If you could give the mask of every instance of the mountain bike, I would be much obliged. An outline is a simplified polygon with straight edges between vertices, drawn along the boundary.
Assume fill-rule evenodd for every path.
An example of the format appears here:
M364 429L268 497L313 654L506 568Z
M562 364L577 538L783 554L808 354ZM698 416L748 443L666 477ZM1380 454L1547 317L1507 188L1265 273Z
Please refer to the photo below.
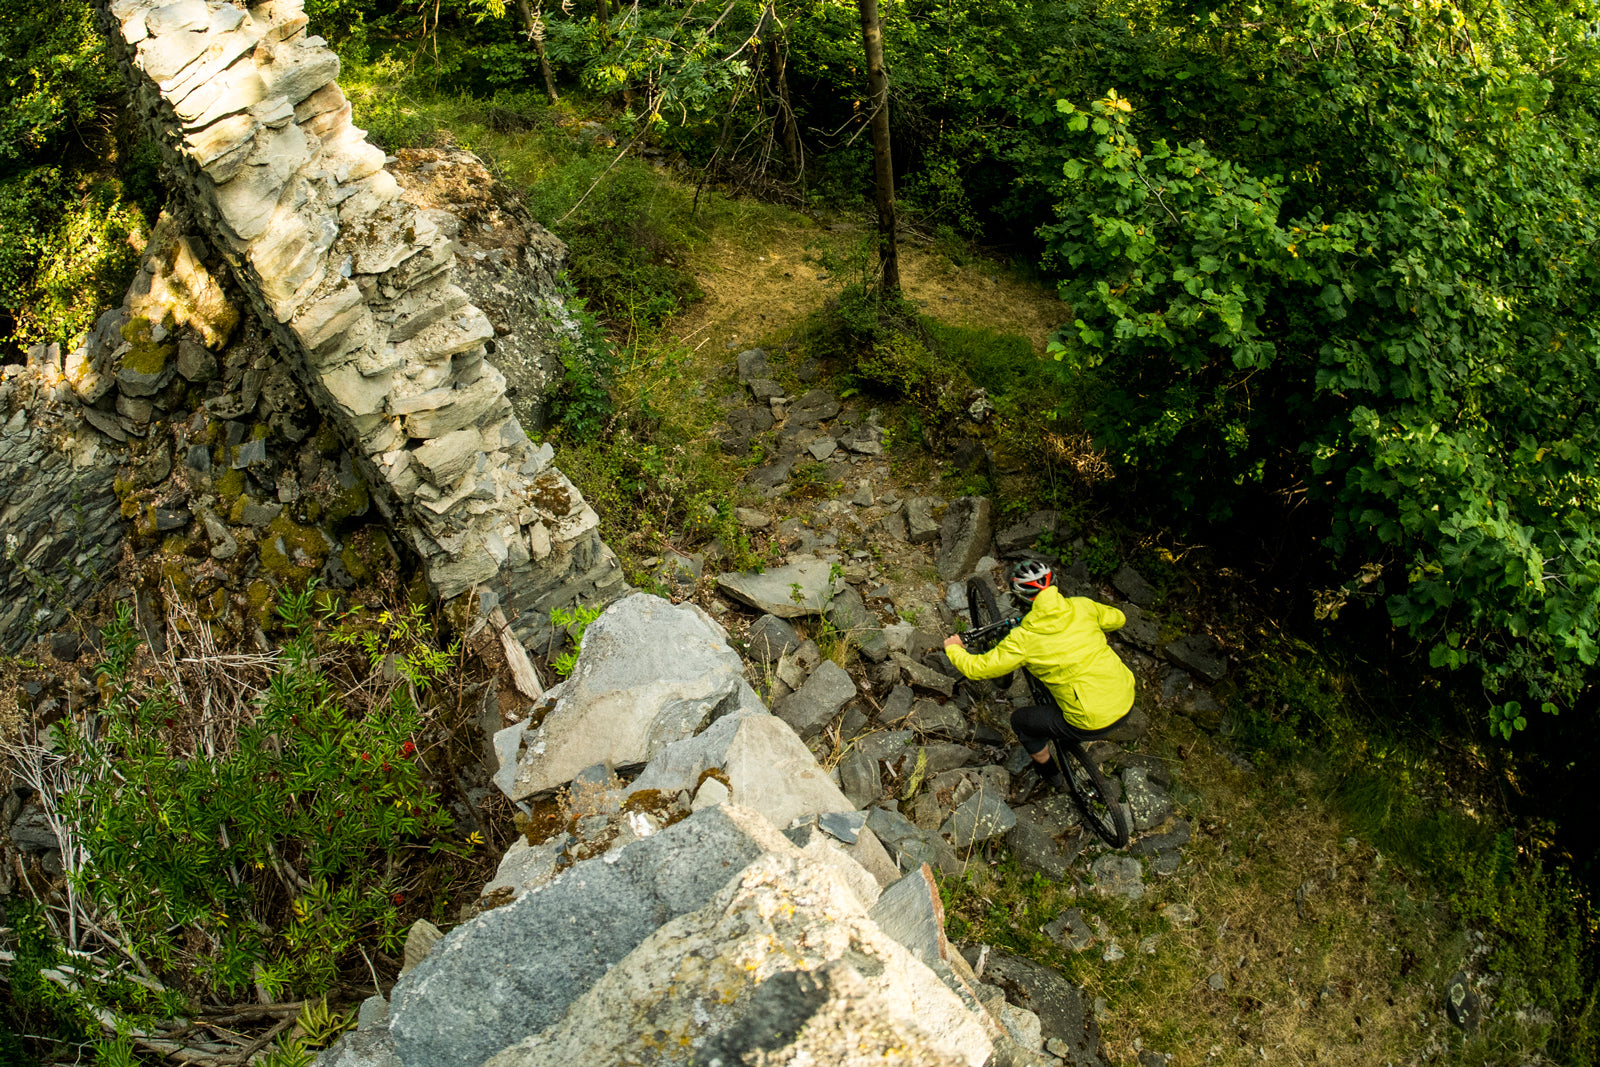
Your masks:
M1088 828L1113 848L1123 849L1129 842L1129 825L1125 807L1116 800L1110 784L1079 741L1056 741L1052 749L1052 758L1063 775ZM992 649L1022 620L1021 616L1001 618L994 593L985 579L974 577L968 581L968 604L973 626L962 635L964 645L976 655ZM1058 707L1048 688L1024 668L1023 673L1034 703L1048 707ZM1009 684L1010 674L999 682Z

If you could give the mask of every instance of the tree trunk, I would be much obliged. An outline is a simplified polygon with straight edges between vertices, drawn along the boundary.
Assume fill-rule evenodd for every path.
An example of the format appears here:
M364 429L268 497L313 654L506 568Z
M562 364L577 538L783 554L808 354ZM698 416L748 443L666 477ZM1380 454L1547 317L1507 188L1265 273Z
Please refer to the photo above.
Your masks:
M599 21L600 38L603 46L609 46L610 41L609 34L609 25L610 11L607 0L596 0L596 10Z
M553 77L546 53L542 36L538 31L535 14L528 0L517 0L517 8L528 36L533 42L538 58L549 102L552 106L558 102L559 98L553 82Z
M880 290L885 294L898 293L900 289L898 266L893 174L888 111L888 85L883 59L882 40L876 0L858 0L858 4L867 66L870 99L872 107L871 122L876 188L876 198L881 269Z
M776 33L766 40L769 86L778 103L777 119L786 155L793 172L798 175L804 167L786 79L786 48L780 48Z

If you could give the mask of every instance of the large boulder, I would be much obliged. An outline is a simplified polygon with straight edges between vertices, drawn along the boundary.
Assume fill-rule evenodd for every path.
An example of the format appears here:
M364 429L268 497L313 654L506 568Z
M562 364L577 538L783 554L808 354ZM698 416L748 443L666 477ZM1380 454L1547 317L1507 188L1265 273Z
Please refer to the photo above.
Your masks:
M733 804L757 811L781 830L803 816L854 810L855 806L836 786L789 725L770 714L742 712L721 719L698 736L669 745L658 754L632 784L632 791L651 790L666 792L695 789L709 770L721 770L726 778Z
M477 1067L499 1050L560 1021L571 1003L669 920L706 906L739 871L766 852L792 853L795 847L760 814L730 806L715 806L606 856L577 863L543 888L483 914L448 934L392 991L389 1031L401 1062L410 1067Z
M1043 1039L1065 1043L1067 1060L1076 1067L1101 1067L1099 1032L1090 1001L1054 969L1000 949L991 949L987 957L984 980L1000 987L1009 1002L1033 1013L1039 1021Z
M645 763L669 744L694 735L709 722L736 709L765 710L744 678L742 660L727 644L725 632L700 609L690 604L675 605L654 595L635 594L614 604L587 628L576 667L541 719L536 712L516 739L515 773L507 793L514 801L558 787L586 768L603 762L619 767Z
M739 874L705 907L667 923L572 1004L559 1024L530 1036L489 1060L483 1067L547 1067L634 1062L697 1064L760 1062L856 1063L889 1061L983 1066L994 1050L983 1026L928 968L875 924L835 869L790 851L760 858ZM772 1056L776 1049L795 1049L795 1055Z
M789 564L759 572L750 571L723 573L717 578L719 589L724 593L750 606L782 619L822 613L827 607L835 592L843 588L843 580L833 578L831 564L813 556L795 556Z
M1000 530L995 537L996 548L1003 555L1017 555L1031 548L1044 536L1055 536L1060 515L1054 510L1041 510L1031 513L1020 521Z
M1220 681L1227 671L1227 659L1225 651L1217 640L1208 634L1185 635L1167 644L1162 651L1166 657L1208 682L1214 683Z
M941 524L939 557L936 564L939 575L947 583L967 578L987 552L992 533L990 501L984 497L962 497L952 502L946 511Z

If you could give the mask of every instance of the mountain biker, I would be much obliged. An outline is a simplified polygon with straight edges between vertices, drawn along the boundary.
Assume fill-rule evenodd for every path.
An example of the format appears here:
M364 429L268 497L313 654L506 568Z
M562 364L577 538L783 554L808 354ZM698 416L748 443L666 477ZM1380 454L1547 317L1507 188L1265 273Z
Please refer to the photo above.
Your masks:
M1104 633L1121 628L1127 622L1123 612L1085 597L1064 597L1054 585L1051 569L1040 561L1026 560L1014 567L1010 585L1019 598L1032 606L1022 620L995 648L979 656L967 652L959 634L945 639L944 650L953 665L970 679L991 679L1024 666L1050 690L1056 706L1031 705L1018 708L1011 717L1012 730L1033 761L1033 770L1050 786L1059 787L1064 779L1050 759L1049 740L1090 741L1117 730L1129 713L1135 698L1135 677L1108 644Z

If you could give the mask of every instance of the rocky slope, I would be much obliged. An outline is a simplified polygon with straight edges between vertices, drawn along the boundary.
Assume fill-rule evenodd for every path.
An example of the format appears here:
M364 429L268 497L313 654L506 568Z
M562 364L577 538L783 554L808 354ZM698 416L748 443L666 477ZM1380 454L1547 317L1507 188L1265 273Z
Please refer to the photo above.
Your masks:
M322 1065L524 1065L566 1063L813 1063L1054 1064L1040 1017L979 976L944 938L942 910L931 870L899 847L886 850L872 824L884 810L862 811L838 789L785 719L771 714L752 691L723 630L698 608L639 593L614 605L590 626L574 674L496 740L504 759L500 783L512 796L535 798L523 830L468 920L436 942L383 1000L368 1001L359 1028L319 1058ZM1049 1008L1051 1039L1073 1064L1097 1063L1095 1034L1073 989L1050 972L1027 973L1012 985ZM664 669L661 650L683 650L681 667Z

